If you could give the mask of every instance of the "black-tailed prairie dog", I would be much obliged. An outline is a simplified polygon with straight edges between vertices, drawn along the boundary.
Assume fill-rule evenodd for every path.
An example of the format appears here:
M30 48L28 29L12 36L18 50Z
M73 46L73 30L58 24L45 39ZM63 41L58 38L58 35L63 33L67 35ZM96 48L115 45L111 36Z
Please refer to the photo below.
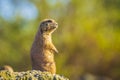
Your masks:
M0 71L5 70L10 71L8 72L13 72L13 68L11 66L7 65L6 65L2 67L0 67Z
M51 19L47 19L43 20L40 24L39 29L38 27L38 31L35 37L35 39L32 45L31 52L31 56L32 68L33 70L37 70L51 72L53 74L57 73L56 72L56 67L54 59L54 53L58 53L58 51L55 47L52 42L52 34L56 29L58 26L57 22L55 20Z

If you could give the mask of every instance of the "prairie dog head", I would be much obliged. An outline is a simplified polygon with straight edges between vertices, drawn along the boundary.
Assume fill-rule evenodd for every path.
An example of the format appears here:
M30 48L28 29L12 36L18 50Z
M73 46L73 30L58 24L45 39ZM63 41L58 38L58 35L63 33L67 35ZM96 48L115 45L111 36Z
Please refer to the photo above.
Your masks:
M54 32L58 26L57 22L55 20L51 19L47 19L43 20L40 24L40 30L42 34L50 34Z

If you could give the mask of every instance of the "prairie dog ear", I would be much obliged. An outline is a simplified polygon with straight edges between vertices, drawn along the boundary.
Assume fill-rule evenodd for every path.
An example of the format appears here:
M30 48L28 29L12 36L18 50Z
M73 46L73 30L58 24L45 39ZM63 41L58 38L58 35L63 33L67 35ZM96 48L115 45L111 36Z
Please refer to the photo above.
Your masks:
M40 27L40 32L43 33L43 31Z
M39 27L41 32L42 33L47 30L47 27L45 23L41 23Z

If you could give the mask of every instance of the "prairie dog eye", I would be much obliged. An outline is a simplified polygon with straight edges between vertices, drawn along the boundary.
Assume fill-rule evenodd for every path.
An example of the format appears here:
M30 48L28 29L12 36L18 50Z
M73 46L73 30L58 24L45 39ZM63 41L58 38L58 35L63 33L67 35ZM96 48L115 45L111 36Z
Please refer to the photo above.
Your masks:
M47 26L48 26L48 23L44 24Z

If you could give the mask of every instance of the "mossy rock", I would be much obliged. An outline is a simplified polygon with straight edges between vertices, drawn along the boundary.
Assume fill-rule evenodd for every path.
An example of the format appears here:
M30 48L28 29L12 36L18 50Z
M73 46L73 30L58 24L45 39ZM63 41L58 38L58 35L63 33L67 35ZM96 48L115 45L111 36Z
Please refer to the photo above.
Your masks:
M0 71L0 80L68 80L70 79L63 77L65 76L61 76L57 74L52 74L48 72L43 72L35 70L28 71L24 72L11 72L7 71L3 70L5 71Z

